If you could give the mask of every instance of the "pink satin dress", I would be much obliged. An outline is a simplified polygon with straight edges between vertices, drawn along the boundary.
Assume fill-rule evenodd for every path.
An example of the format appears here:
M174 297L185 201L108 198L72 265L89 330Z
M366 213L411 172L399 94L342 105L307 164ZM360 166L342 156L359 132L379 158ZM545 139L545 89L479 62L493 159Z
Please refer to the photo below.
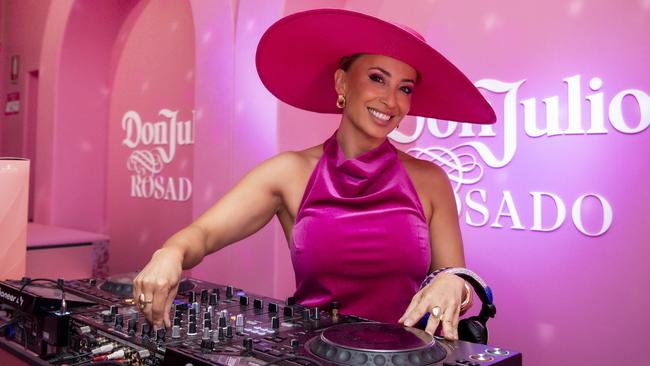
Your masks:
M355 315L378 321L395 322L401 317L428 271L430 266L429 230L424 212L415 189L398 157L396 148L387 140L376 148L356 158L346 160L334 134L324 143L323 154L310 177L298 211L292 234L291 255L296 277L295 300L302 305L326 307L333 301L338 301L340 313Z

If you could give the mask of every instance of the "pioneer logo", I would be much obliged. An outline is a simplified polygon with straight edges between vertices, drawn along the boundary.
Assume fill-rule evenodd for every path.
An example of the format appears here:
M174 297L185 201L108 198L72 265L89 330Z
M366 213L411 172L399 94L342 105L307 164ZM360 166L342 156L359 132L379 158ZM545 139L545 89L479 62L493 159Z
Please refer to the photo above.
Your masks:
M10 294L12 293L5 292L1 287L0 289L0 298L15 304L19 306L23 306L23 300L22 296L20 297Z

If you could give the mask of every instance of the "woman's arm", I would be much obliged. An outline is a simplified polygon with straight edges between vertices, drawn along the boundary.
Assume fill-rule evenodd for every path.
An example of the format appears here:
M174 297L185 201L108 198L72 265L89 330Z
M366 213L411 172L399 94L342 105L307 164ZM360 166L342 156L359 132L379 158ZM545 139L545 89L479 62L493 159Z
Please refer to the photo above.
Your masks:
M426 187L425 198L430 205L431 215L429 224L431 255L431 263L430 272L443 267L465 267L463 245L459 226L455 200L452 187L444 170L438 166L421 160L416 179L428 182L419 186ZM449 339L457 339L457 328L461 302L464 290L464 281L459 277L451 274L441 273L429 284L415 295L399 322L409 326L415 324L425 313L429 312L436 306L440 308L440 316L430 316L425 330L433 334L442 320L444 336Z
M200 263L205 256L254 233L268 223L282 205L285 189L292 176L296 175L304 161L297 153L283 153L262 163L250 172L217 202L191 224L170 237L153 255L151 259L134 280L134 299L141 307L146 318L156 326L160 326L164 323L167 327L171 326L168 312L175 297L183 269L189 269Z

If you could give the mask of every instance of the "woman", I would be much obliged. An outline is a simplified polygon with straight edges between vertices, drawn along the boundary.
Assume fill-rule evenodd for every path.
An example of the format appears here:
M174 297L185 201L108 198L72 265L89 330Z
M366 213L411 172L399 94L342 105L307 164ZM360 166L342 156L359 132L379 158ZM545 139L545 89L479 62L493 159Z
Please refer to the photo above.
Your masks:
M442 168L398 151L386 139L407 114L479 123L493 123L496 117L490 106L466 77L413 31L366 15L343 10L321 9L293 14L282 19L269 28L260 41L256 57L258 72L264 84L276 97L294 106L311 111L342 114L339 128L324 144L301 151L281 153L256 167L214 205L190 225L168 239L134 280L134 295L147 318L155 324L170 326L168 312L176 293L182 270L195 266L205 256L254 233L276 216L280 220L290 247L296 278L296 300L307 306L325 306L332 301L339 302L341 312L383 321L414 325L427 311L432 313L425 330L432 334L441 322L446 339L457 339L457 325L462 303L469 304L470 290L460 277L442 272L420 290L419 283L437 268L465 266L453 192Z

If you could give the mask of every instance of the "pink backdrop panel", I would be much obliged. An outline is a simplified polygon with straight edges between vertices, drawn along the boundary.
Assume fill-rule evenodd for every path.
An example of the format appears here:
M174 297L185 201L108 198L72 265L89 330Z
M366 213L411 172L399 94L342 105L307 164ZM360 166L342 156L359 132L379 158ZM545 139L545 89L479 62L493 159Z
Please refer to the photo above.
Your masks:
M108 165L107 198L108 231L112 245L109 265L112 273L117 273L139 269L147 262L153 252L173 233L189 223L192 217L193 144L195 132L194 119L194 70L195 66L194 27L189 2L164 2L152 1L145 3L145 7L130 14L137 19L127 19L118 39L124 39L116 66L111 94L108 134Z
M650 220L646 214L650 196L645 186L650 179L648 133L650 122L650 74L645 65L650 64L650 46L642 36L650 33L650 3L641 1L614 4L606 1L553 1L536 4L503 0L495 2L415 2L405 6L394 1L348 1L345 7L413 27L461 69L483 92L498 113L497 125L481 128L409 116L390 137L398 148L443 166L448 171L456 192L468 266L482 274L494 290L498 314L490 323L491 343L523 351L527 365L575 364L609 365L623 363L646 365L638 340L644 339L646 322L639 320L636 309L650 307L650 296L637 285L650 277L646 262L650 254ZM278 115L279 150L302 149L322 142L336 127L339 117L304 112L279 102ZM604 343L616 352L596 352L594 345ZM278 268L290 266L289 260Z

